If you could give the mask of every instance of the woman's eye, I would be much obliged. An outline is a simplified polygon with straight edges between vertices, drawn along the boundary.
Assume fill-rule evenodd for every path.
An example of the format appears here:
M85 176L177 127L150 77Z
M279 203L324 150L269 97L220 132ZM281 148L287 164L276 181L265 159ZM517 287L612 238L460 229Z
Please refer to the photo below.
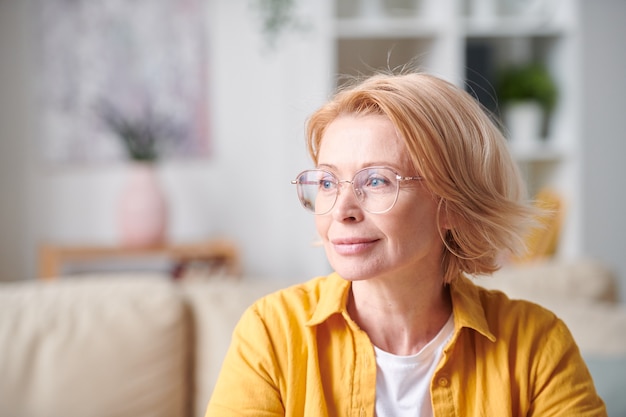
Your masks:
M320 189L325 190L331 190L335 188L336 188L336 182L335 180L329 177L325 178L319 179Z
M381 187L387 185L388 185L389 181L384 178L378 177L370 177L366 183L365 185L368 187L373 188Z

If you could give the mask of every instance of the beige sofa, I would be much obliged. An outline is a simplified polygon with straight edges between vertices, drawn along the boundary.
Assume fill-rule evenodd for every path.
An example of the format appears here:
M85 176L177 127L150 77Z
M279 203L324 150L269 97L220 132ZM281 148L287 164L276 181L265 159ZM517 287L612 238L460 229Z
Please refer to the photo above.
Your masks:
M280 284L254 280L213 279L205 282L177 283L158 275L139 274L63 278L52 282L31 281L0 284L0 417L156 417L203 416L222 358L229 343L230 333L243 310L257 298L277 288Z
M66 277L51 283L32 281L0 284L0 417L83 417L202 416L229 341L232 328L245 308L257 298L283 286L281 282L248 278L240 280L215 279L191 282L172 282L162 276L129 274L113 276ZM554 263L506 269L493 278L476 278L483 285L503 288L516 297L535 299L554 309L570 326L584 353L590 357L626 362L626 310L614 301L615 282L610 272L598 264L582 261L569 264ZM613 414L621 412L618 395ZM609 374L607 388L613 388L615 383ZM608 373L616 368L609 364Z

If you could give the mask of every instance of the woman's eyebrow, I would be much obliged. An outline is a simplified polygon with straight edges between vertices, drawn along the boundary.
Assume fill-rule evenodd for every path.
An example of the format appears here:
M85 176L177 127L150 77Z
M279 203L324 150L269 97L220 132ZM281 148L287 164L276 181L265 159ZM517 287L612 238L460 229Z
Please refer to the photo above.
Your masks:
M319 164L315 167L318 168L323 168L332 169L336 169L336 166L335 166L331 164Z
M388 167L394 169L398 169L399 167L395 164L391 162L387 161L369 161L369 162L362 164L361 164L359 169L362 169L372 167ZM316 166L319 167L317 168L324 167L332 169L337 169L337 166L330 164L324 163L320 163Z

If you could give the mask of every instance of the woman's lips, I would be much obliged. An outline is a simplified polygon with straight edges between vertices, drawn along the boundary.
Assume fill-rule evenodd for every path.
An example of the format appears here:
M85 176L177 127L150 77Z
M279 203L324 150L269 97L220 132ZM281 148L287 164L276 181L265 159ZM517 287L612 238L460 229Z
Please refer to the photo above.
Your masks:
M343 255L354 255L359 254L370 249L379 239L336 239L331 241L336 253Z

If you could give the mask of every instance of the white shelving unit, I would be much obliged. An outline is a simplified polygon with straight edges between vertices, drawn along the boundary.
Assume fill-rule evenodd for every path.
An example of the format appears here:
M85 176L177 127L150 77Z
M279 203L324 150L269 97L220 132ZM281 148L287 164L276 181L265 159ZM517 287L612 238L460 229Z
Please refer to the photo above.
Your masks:
M581 247L580 178L581 174L580 135L580 81L578 51L578 0L332 0L334 4L334 31L332 35L334 63L333 72L340 75L336 84L341 84L344 76L367 74L377 69L396 68L408 64L447 79L460 86L470 86L479 93L479 99L496 114L501 112L496 99L487 104L482 98L495 95L494 84L497 72L507 65L535 61L543 62L557 82L559 93L557 106L550 119L548 134L532 149L512 150L528 183L531 195L545 187L549 187L561 194L565 202L566 210L559 251L560 256L573 256L579 254ZM480 91L488 95L481 98Z

